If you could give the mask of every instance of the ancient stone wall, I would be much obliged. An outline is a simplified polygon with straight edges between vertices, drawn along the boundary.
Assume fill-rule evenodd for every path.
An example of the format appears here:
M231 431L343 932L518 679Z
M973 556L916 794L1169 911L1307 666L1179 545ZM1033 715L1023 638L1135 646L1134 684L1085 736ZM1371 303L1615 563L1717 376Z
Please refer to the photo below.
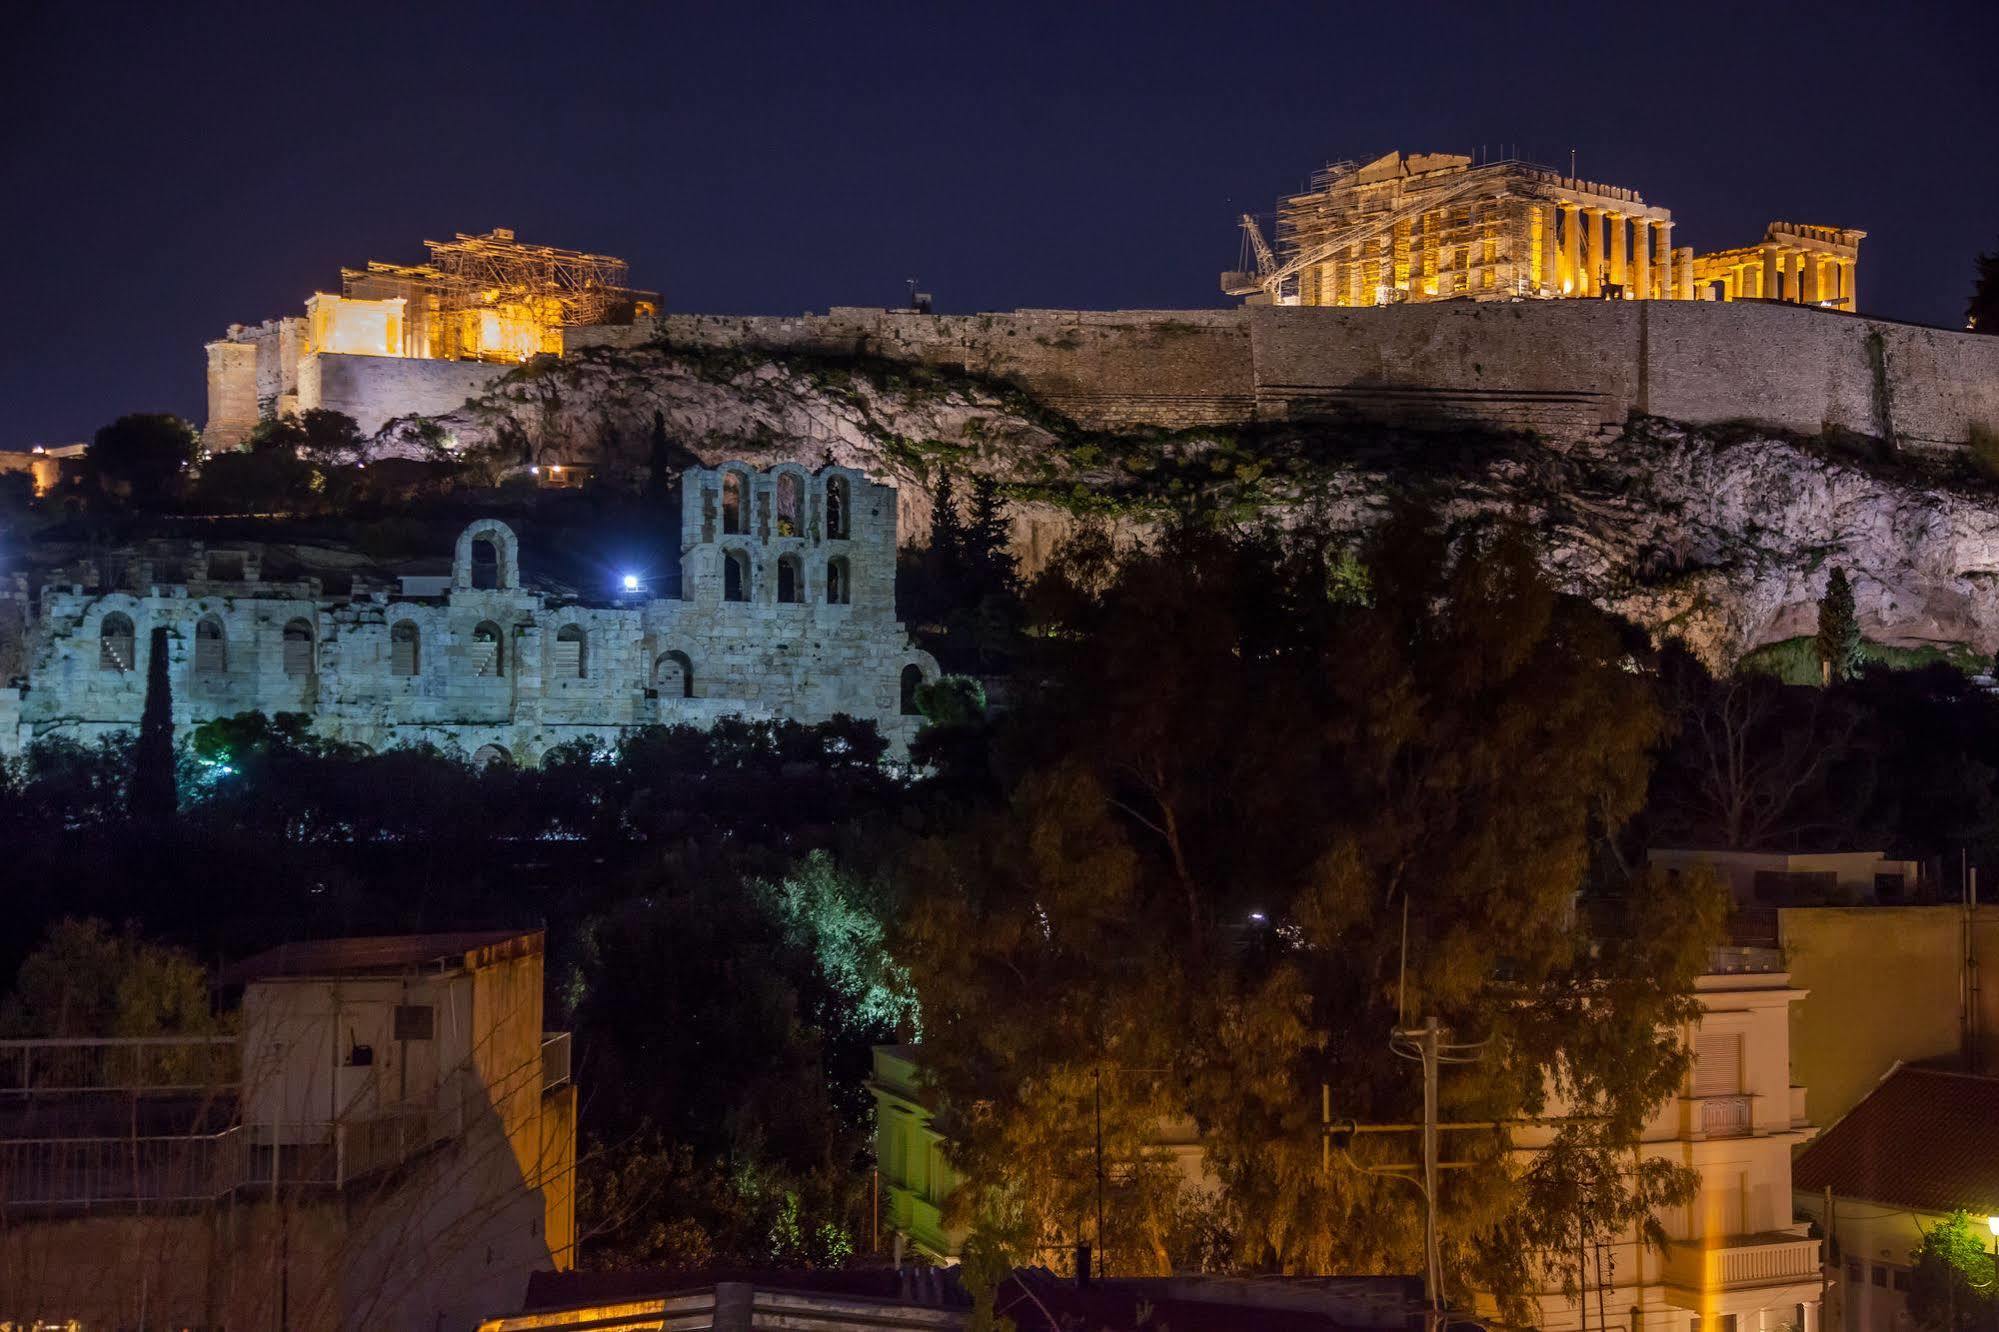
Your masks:
M324 353L314 353L299 360L298 409L322 408L339 411L353 418L364 433L372 434L394 417L410 415L438 415L456 409L503 377L513 367L495 363Z
M873 720L897 748L907 745L919 721L903 711L902 678L911 666L927 681L939 673L934 659L913 647L895 615L896 492L845 469L729 467L685 473L681 597L641 589L615 603L559 598L521 587L516 542L504 523L475 522L460 541L449 591L431 598L369 592L327 599L311 584L189 582L107 593L75 585L45 587L27 637L25 686L0 696L0 753L15 753L44 734L86 739L136 728L143 708L151 629L167 626L175 723L189 725L250 710L306 713L320 734L374 748L422 741L529 762L565 740L590 738L610 745L627 729L647 724L708 724L728 715L818 721L842 713ZM736 523L722 522L724 473L737 477ZM724 577L724 561L734 559L741 577Z
M962 369L1004 378L1088 425L1176 427L1332 416L1422 424L1462 422L1569 435L1620 423L1636 412L1702 425L1741 421L1808 435L1833 426L1925 446L1963 445L1976 427L1999 430L1999 339L1868 319L1776 302L1529 301L1338 309L1254 307L1230 311L1020 312L953 317L835 307L829 314L779 318L671 315L625 328L572 330L569 346L633 345L657 338L688 348L743 348L869 355Z

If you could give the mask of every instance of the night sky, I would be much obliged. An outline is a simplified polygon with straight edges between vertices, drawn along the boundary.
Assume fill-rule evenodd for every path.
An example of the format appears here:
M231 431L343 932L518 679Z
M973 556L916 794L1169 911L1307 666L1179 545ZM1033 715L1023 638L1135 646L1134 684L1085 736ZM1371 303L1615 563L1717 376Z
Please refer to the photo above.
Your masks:
M1631 0L1570 6L1450 5L970 5L921 5L397 5L35 5L0 38L0 205L10 269L0 354L0 448L79 439L126 410L204 415L202 343L231 324L296 313L313 289L337 290L341 264L420 260L422 239L511 225L524 240L616 253L675 310L755 314L899 303L912 276L949 312L1031 307L1220 307L1215 273L1237 262L1236 214L1265 211L1324 161L1402 150L1519 153L1637 190L1676 213L1676 242L1706 249L1754 241L1772 218L1865 228L1860 287L1868 313L1958 327L1976 252L1999 246L1999 2L1698 6Z

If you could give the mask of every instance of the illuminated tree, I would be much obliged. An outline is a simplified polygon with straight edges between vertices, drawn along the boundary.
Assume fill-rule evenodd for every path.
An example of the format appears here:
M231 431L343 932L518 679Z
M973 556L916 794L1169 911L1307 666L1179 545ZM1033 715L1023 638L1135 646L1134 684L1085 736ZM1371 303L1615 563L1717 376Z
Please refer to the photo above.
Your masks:
M1979 1233L1984 1227L1974 1225L1965 1211L1960 1209L1924 1233L1920 1246L1912 1253L1913 1265L1910 1275L1909 1310L1919 1325L1931 1332L1987 1332L1999 1322L1999 1298L1995 1298L1994 1261Z
M1830 576L1826 590L1818 604L1818 623L1815 644L1826 680L1844 682L1853 678L1860 666L1861 635L1857 617L1855 597L1845 571L1835 567Z

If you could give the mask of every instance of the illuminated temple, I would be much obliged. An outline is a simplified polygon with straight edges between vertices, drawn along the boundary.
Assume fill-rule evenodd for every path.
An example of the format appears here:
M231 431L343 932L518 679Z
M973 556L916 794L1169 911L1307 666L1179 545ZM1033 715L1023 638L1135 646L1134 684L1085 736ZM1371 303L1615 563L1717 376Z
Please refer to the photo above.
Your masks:
M209 447L236 447L260 420L324 406L346 411L372 429L395 410L372 402L386 386L395 407L450 409L507 369L539 354L561 354L565 329L630 323L658 312L659 295L628 286L628 266L621 258L519 242L509 228L426 243L430 259L417 265L375 261L343 271L340 293L316 292L305 301L304 314L231 327L224 337L208 344ZM414 363L403 374L359 373L345 358L397 358Z
M1562 174L1555 169L1512 160L1476 164L1469 155L1389 153L1369 163L1336 162L1314 174L1308 191L1279 200L1274 249L1252 216L1243 217L1244 267L1221 274L1222 290L1257 304L1355 307L1426 301L1579 298L1699 300L1763 299L1857 312L1857 259L1861 230L1776 222L1753 244L1708 255L1675 244L1672 211L1648 202L1634 189Z

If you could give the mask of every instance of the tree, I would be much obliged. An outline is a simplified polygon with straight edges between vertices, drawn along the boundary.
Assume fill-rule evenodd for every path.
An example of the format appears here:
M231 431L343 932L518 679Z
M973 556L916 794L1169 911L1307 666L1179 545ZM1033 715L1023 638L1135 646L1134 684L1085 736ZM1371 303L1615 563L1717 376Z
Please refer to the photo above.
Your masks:
M1860 666L1861 637L1854 594L1844 570L1836 567L1831 573L1825 592L1819 601L1816 649L1826 680L1844 682L1853 678Z
M129 414L98 430L87 456L101 483L127 494L136 505L155 505L172 497L182 472L195 458L196 434L186 422L169 414Z
M169 630L162 625L151 630L146 689L137 742L133 750L132 811L136 819L156 823L172 818L177 804L171 687L169 677Z
M1639 806L1661 717L1624 629L1547 585L1524 532L1453 541L1418 514L1394 520L1361 553L1367 595L1356 597L1350 553L1319 537L1185 523L1104 574L1098 544L1084 542L1072 578L1067 551L1035 591L1047 691L1021 700L994 745L1011 773L1004 804L918 846L908 864L912 916L896 944L923 1003L926 1061L969 1222L1019 1256L1061 1238L1095 1238L1116 1273L1167 1269L1199 1253L1251 1271L1406 1271L1417 1265L1421 1225L1411 1189L1346 1169L1321 1173L1318 1086L1331 1087L1335 1115L1402 1123L1417 1114L1418 1081L1387 1044L1403 1020L1433 1013L1462 1040L1486 1040L1486 1057L1446 1078L1444 1117L1485 1121L1541 1113L1552 1090L1577 1116L1517 1175L1497 1139L1453 1144L1480 1167L1452 1174L1443 1203L1447 1268L1522 1316L1535 1253L1573 1253L1579 1222L1598 1234L1646 1224L1652 1207L1692 1196L1692 1178L1665 1162L1631 1168L1629 1144L1687 1067L1677 1034L1722 909L1711 885L1650 883L1624 910L1636 924L1592 942L1572 922L1596 835L1617 829ZM1161 1116L1196 1120L1221 1193L1218 1218L1200 1218L1155 1142ZM1103 1121L1105 1232L1096 1234L1098 1107ZM1375 1140L1393 1156L1414 1144Z
M129 928L115 935L101 920L66 918L51 923L40 946L21 965L12 991L0 1007L0 1028L15 1037L66 1038L140 1037L211 1033L219 1028L210 1010L205 970L183 951L148 941Z
M1989 253L1982 253L1977 257L1975 284L1966 308L1967 327L1973 331L1986 334L1999 335L1999 250Z
M1999 1299L1995 1299L1994 1261L1964 1210L1958 1210L1923 1234L1922 1242L1912 1254L1913 1266L1910 1276L1909 1310L1919 1325L1931 1332L1989 1332L1999 1314Z

